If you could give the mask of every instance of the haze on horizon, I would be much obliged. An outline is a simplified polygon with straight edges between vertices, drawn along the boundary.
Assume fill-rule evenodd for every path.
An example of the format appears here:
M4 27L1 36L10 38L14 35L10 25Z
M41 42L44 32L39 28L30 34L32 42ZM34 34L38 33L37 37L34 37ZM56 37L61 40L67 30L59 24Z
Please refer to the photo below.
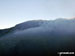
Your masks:
M46 19L50 20L53 20L59 18L70 18L68 19L73 18L75 17L75 0L0 0L0 29L8 28L13 26L19 23L30 20L41 20L39 19L44 20L48 20Z

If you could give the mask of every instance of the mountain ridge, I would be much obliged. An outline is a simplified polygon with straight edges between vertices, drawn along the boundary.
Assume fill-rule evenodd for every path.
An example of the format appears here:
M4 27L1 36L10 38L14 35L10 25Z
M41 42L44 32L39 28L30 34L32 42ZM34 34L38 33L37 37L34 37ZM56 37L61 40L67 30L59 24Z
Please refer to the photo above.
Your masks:
M52 28L56 28L59 27L59 25L62 27L63 26L63 29L64 29L64 27L68 26L67 27L70 27L71 26L71 28L75 28L74 22L75 23L75 20L73 19L71 20L71 19L69 20L68 19L56 19L56 20L31 20L31 21L23 22L23 23L21 23L14 26L14 27L11 28L8 28L8 29L3 29L3 30L0 30L0 33L4 34L4 33L7 33L9 30L13 32L13 31L21 31L21 30L26 30L26 29L35 28L35 27L41 27L42 25L43 27L48 27L48 26ZM65 25L67 25L65 26ZM4 31L6 31L4 32ZM61 28L60 28L61 29ZM67 30L67 29L66 30ZM73 29L74 30L74 29ZM1 35L1 34L0 35Z

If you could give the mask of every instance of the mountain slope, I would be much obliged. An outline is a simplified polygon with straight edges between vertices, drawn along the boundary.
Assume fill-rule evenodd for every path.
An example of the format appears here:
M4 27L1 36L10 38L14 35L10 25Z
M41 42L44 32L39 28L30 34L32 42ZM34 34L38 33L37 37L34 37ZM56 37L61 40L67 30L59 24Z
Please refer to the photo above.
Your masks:
M13 28L14 27L8 29L4 29L0 30L0 37L1 37L9 33L10 33L10 32Z

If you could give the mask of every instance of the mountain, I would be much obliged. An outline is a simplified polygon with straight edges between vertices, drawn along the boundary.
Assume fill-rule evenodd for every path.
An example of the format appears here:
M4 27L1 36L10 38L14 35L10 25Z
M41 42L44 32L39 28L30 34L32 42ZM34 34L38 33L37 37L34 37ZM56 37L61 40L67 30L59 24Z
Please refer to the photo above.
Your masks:
M25 22L18 24L14 27L8 29L0 30L0 56L52 56L57 55L58 52L62 52L69 51L75 52L75 20L73 19L69 20L65 19L58 19L54 20L34 20Z
M11 29L12 31L13 26L12 28L6 29L4 29L0 30L0 37L5 35L10 32Z

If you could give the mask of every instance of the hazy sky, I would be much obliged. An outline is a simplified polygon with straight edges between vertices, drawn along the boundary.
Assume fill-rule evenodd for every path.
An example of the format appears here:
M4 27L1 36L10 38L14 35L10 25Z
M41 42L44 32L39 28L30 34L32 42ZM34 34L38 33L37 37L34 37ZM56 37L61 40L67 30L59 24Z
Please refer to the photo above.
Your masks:
M22 22L33 19L35 20L40 19L50 19L50 20L58 18L70 18L75 16L75 0L0 0L0 29L3 28L5 28L10 27Z

